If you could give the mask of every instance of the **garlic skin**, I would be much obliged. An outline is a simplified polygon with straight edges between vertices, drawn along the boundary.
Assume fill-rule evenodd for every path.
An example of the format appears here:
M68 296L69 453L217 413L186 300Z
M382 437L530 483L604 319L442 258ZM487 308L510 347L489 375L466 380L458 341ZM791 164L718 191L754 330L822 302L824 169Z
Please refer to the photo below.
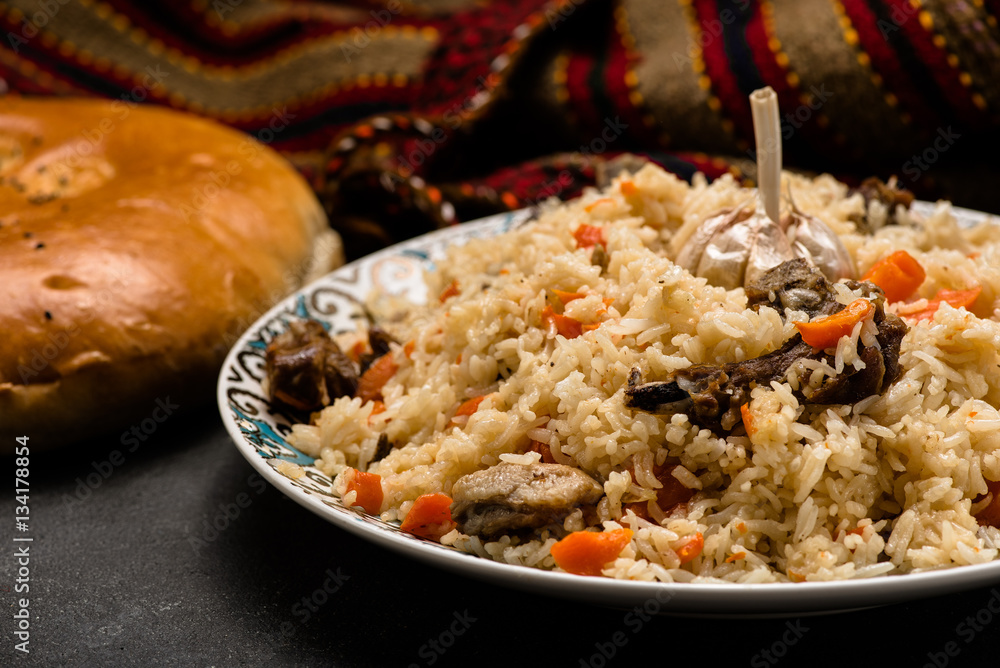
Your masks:
M784 231L760 208L751 219L755 225L751 239L752 243L745 272L740 283L744 287L755 281L768 270L796 257L794 250L790 244Z
M750 248L747 242L748 234L740 232L741 228L712 245L715 237L725 234L749 218L752 212L742 206L722 212L705 220L691 235L678 252L675 263L695 275L707 278L711 284L730 288L736 285L729 285L727 279L735 275L741 276L745 270L746 256L741 251ZM742 240L743 248L727 248L732 242L737 244Z
M837 234L821 220L797 210L793 206L793 213L782 221L788 240L797 256L805 259L822 271L826 278L832 282L844 279L856 279L856 269L853 260Z
M854 278L856 273L853 261L837 234L818 218L803 213L795 208L777 224L767 217L759 201L753 207L743 206L724 211L705 220L691 235L676 254L675 263L695 275L706 279L710 284L728 289L746 286L770 269L786 261L800 257L820 269L828 280L835 282L845 278Z

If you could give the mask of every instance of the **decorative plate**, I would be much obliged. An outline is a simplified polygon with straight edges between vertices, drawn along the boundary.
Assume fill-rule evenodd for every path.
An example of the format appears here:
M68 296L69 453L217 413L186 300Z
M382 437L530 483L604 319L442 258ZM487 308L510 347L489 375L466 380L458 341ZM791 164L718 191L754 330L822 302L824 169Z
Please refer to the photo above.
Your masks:
M435 232L396 245L342 267L281 301L247 330L229 352L219 378L217 396L222 419L238 450L265 479L299 504L332 523L378 545L448 570L519 589L617 607L642 606L649 613L727 616L809 614L879 606L993 584L1000 581L1000 562L903 575L825 583L725 584L670 584L627 581L581 576L498 563L401 532L397 526L343 506L333 490L332 480L312 465L314 459L291 447L285 439L296 416L268 403L261 388L264 372L264 352L268 341L286 328L288 320L309 317L326 323L332 332L352 331L361 315L363 299L375 288L422 304L426 298L422 272L443 256L446 246L503 233L531 217L527 210L492 217ZM278 472L281 461L298 464L305 474L294 480ZM987 214L956 208L955 215L969 225L987 218ZM928 214L934 205L918 201L913 208Z

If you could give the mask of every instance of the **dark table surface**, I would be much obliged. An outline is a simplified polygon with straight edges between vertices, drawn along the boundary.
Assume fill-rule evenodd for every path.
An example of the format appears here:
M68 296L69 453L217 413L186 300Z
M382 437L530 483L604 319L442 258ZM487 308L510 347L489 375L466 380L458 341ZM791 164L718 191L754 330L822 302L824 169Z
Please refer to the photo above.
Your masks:
M584 666L675 665L674 656L686 666L1000 666L1000 585L852 613L765 619L702 619L660 615L640 623L627 612L497 586L453 574L383 550L325 522L265 483L233 447L215 410L181 408L144 441L124 445L116 435L68 450L30 457L30 530L15 531L14 459L4 458L9 485L0 498L1 531L0 586L5 602L0 666L287 666L431 666L469 665ZM29 594L14 594L17 579L14 535L31 537ZM29 655L15 649L16 599L29 597Z

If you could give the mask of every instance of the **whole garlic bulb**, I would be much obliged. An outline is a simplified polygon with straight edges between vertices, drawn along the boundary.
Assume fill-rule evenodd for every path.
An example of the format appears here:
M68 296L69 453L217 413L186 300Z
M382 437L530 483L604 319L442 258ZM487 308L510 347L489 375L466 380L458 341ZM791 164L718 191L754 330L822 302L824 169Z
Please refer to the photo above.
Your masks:
M705 220L691 235L677 253L675 263L695 275L706 278L710 284L729 289L748 285L768 270L790 259L803 258L822 271L829 281L835 282L843 278L854 278L855 272L853 260L834 231L822 221L795 209L777 225L766 215L759 203L752 208L744 206L724 211Z
M750 97L756 141L759 184L753 208L742 205L708 218L685 239L679 239L675 263L696 275L706 278L711 284L730 289L750 284L768 270L788 260L801 257L822 271L827 279L834 282L856 276L853 260L834 231L819 219L801 212L792 201L792 213L782 218L779 214L780 198L781 138L777 96L769 86L752 93Z

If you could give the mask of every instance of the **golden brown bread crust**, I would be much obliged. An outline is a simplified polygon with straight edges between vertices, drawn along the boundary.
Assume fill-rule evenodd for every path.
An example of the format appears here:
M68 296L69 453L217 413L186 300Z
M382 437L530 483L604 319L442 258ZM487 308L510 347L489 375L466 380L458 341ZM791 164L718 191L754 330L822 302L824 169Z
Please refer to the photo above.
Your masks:
M190 115L152 107L131 107L120 101L0 99L0 453L13 451L15 437L26 435L37 449L67 443L113 428L125 429L154 410L158 396L182 407L210 399L221 360L237 336L273 303L309 278L341 262L342 250L309 186L277 153L241 133ZM328 257L317 259L316 246Z

